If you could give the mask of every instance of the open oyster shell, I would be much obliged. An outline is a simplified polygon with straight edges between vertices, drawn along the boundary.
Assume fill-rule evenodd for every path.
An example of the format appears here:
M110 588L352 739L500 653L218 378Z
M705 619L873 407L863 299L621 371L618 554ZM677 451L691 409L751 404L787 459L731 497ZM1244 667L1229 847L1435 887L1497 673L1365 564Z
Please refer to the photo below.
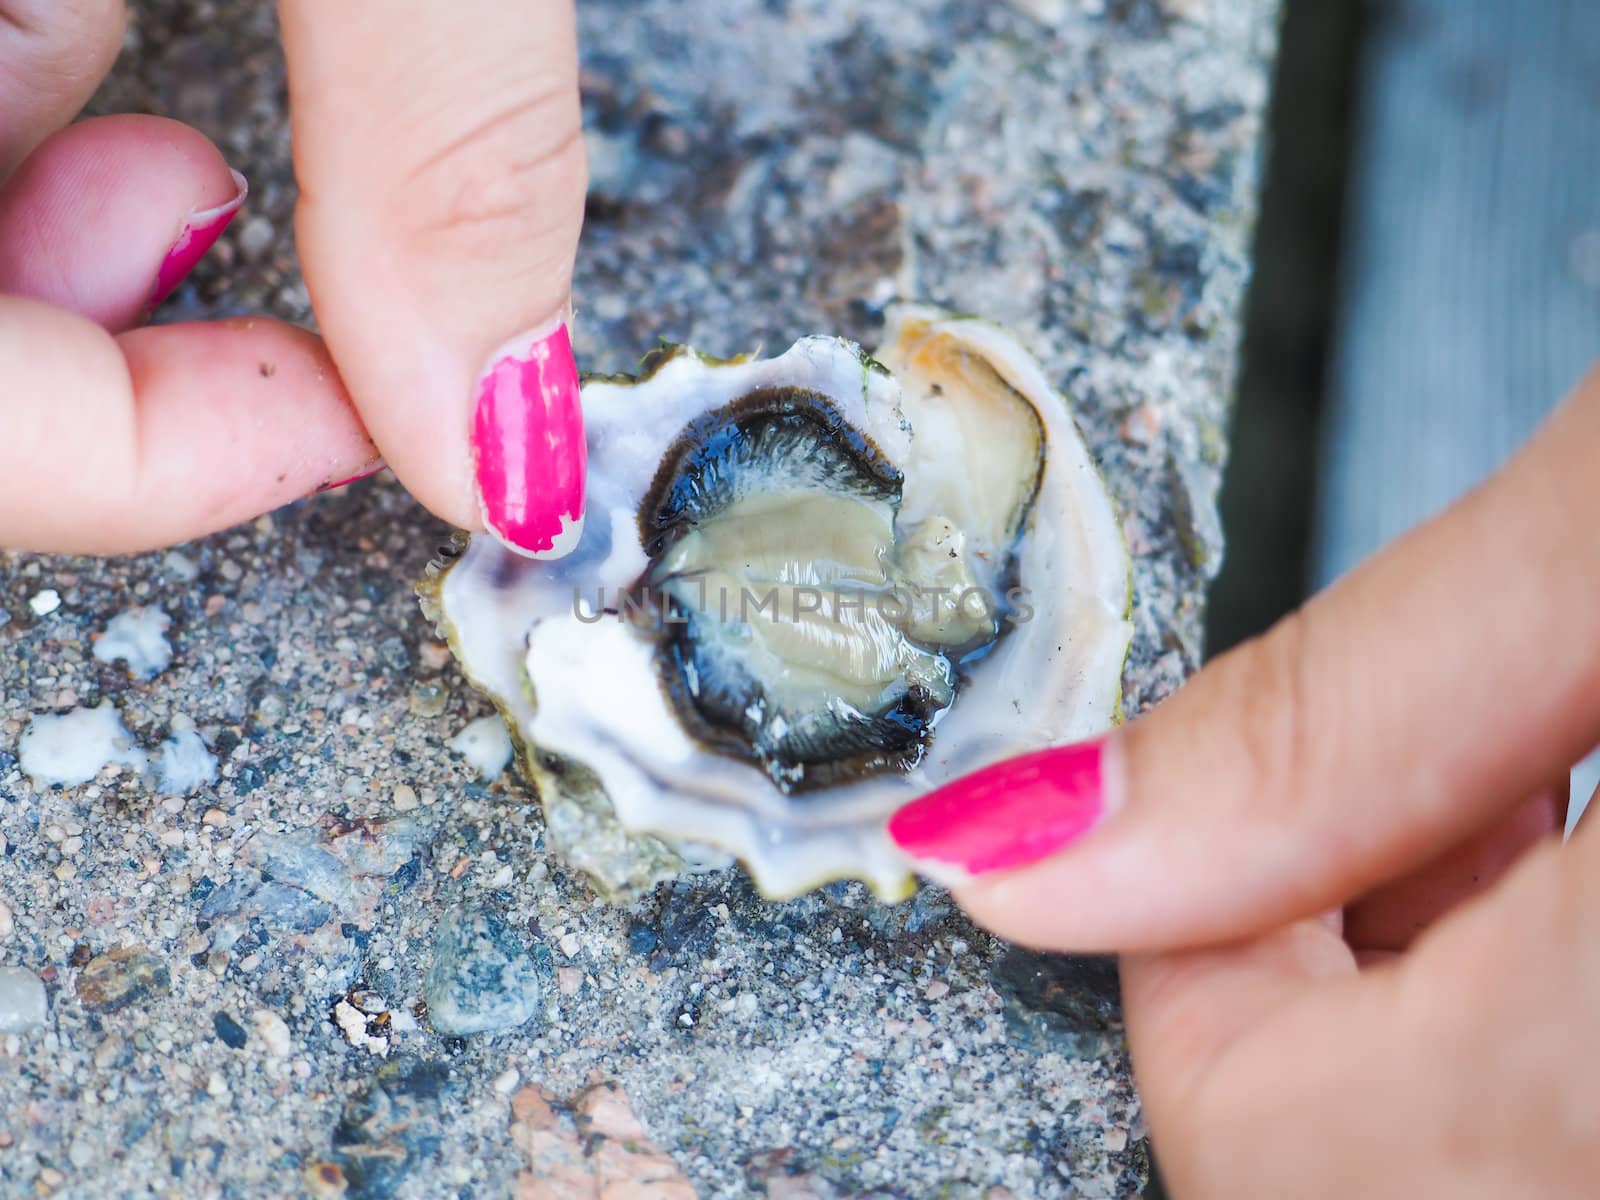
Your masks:
M501 707L545 811L548 843L619 900L683 870L741 859L763 893L779 899L841 877L862 879L885 899L909 894L912 870L884 833L888 816L925 790L1005 756L1091 735L1118 720L1121 670L1129 642L1130 563L1111 501L1065 405L1035 361L997 326L908 305L892 311L885 345L873 359L842 338L808 337L777 358L713 361L680 346L655 355L638 378L592 379L583 387L590 467L586 534L576 553L555 563L523 560L482 536L431 569L418 592L469 679Z

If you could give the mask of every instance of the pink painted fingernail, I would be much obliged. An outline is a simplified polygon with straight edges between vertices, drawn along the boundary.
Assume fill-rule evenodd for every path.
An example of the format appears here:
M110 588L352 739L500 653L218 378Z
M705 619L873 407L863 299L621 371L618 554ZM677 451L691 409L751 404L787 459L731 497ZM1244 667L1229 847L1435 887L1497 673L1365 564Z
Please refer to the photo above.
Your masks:
M516 552L533 558L559 558L573 551L582 533L587 462L578 373L566 324L559 322L512 342L494 354L479 386L471 435L480 505L486 526L496 538Z
M902 808L889 820L888 831L897 845L914 859L957 866L972 875L1027 866L1072 844L1098 825L1108 811L1106 737L1089 742L1032 753L992 765L935 790Z
M352 476L335 481L327 482L316 489L319 494L339 489L372 477L384 470L386 465L380 458L375 464Z
M148 305L152 310L166 300L210 249L240 210L248 193L248 182L239 171L230 171L238 188L233 198L220 206L196 212L190 215L159 269L157 280Z

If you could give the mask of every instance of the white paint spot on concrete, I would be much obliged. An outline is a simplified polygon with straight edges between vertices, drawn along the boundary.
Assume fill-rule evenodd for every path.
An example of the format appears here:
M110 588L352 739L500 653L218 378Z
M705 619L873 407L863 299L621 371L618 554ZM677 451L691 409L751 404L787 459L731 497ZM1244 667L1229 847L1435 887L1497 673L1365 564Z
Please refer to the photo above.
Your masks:
M18 756L23 771L36 783L74 785L91 781L108 763L118 763L144 769L147 759L145 754L134 742L113 705L106 701L96 708L81 708L59 715L40 715L33 718L19 743Z
M193 730L174 730L170 737L160 745L156 769L158 790L164 795L175 796L187 795L202 787L214 784L218 777L218 762L198 733Z
M170 619L161 609L154 607L136 607L122 613L111 620L102 636L93 645L93 655L100 662L111 663L119 660L125 662L131 676L142 680L150 680L169 666L174 655L165 634L170 626Z
M500 715L490 715L473 721L463 728L448 744L449 749L462 756L468 764L479 772L481 778L486 782L497 778L512 761L512 741Z

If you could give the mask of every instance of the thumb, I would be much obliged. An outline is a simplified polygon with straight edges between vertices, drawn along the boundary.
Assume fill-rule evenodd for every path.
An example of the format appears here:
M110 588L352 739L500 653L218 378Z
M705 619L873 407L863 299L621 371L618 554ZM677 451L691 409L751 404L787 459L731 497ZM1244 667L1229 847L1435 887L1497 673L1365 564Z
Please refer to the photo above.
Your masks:
M437 515L461 527L488 528L517 551L543 556L566 553L581 532L585 455L577 376L565 320L586 189L573 0L459 0L446 6L424 0L331 4L323 0L281 0L280 12L289 69L295 155L300 185L298 232L306 278L321 329L372 437L402 482Z
M1097 743L1039 753L989 768L916 801L891 819L890 834L913 856L963 873L954 894L974 917L1001 935L1036 946L1083 951L1156 949L1242 938L1343 904L1462 842L1562 774L1600 738L1600 605L1600 543L1592 532L1593 463L1600 457L1600 376L1597 372L1500 474L1441 516L1365 564L1264 637L1216 660L1166 705Z

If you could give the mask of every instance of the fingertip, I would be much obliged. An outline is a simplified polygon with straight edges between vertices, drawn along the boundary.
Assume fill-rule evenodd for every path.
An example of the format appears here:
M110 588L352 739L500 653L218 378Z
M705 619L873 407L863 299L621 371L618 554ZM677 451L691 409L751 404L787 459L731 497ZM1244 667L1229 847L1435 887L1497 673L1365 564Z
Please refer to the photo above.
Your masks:
M84 316L115 333L140 324L156 296L168 294L214 242L243 201L243 181L204 135L178 122L152 116L128 115L92 119L67 128L47 140L0 193L0 291L42 300Z

